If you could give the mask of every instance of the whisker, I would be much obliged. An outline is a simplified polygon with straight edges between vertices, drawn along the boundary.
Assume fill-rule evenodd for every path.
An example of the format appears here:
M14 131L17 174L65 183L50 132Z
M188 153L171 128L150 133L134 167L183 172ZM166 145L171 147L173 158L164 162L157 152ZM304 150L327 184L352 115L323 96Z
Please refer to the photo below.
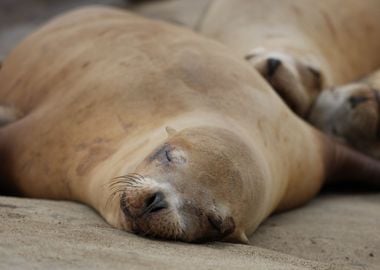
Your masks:
M111 193L106 202L105 208L106 207L107 209L110 204L115 198L119 197L120 200L122 200L122 195L121 195L126 189L127 188L138 188L143 186L143 182L146 180L145 177L137 173L131 173L126 175L118 176L113 178L107 183L103 185L104 187L107 185L109 186L107 187Z
M115 181L110 183L109 186L111 188L119 184L124 184L128 182L124 180L118 180L120 181Z
M110 202L114 200L117 194L119 194L119 199L121 199L121 195L120 195L124 190L122 189L117 190L113 191L109 197L108 198L106 202L105 208L107 208Z
M116 185L123 184L133 187L136 187L143 184L141 183L145 181L145 178L141 175L134 173L131 174L123 175L124 176L119 176L114 178L110 181L109 186L110 188Z

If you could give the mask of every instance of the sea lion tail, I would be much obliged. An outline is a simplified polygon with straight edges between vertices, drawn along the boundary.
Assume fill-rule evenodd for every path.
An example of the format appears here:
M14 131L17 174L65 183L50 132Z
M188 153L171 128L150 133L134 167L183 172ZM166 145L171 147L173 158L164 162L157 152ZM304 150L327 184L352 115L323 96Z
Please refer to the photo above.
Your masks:
M343 181L372 187L380 189L380 161L374 159L348 147L335 141L332 139L325 137L326 143L326 173L326 183L331 184Z

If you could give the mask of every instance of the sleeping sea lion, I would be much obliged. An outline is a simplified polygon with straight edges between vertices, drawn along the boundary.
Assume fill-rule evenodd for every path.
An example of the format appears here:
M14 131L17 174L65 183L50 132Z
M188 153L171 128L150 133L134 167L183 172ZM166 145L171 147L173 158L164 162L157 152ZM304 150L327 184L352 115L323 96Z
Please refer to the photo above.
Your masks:
M86 7L56 18L28 37L5 59L0 75L0 100L17 108L25 114L21 119L0 129L1 179L8 179L1 184L10 190L29 197L79 201L93 207L114 227L148 236L194 242L216 240L247 242L247 238L267 216L274 212L300 206L316 195L325 182L349 178L379 186L380 166L377 162L332 141L293 114L264 79L247 63L221 44L184 29L164 23L151 21L117 9L101 7Z

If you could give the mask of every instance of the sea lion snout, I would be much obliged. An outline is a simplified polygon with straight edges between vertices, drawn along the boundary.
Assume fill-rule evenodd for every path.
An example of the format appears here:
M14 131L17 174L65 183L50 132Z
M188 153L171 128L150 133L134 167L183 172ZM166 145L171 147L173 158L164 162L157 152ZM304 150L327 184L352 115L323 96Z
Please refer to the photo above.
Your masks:
M140 176L133 176L133 180L128 184L120 198L120 207L124 215L125 225L126 230L137 234L152 237L195 242L202 242L220 240L227 236L231 235L235 230L235 220L230 216L223 215L223 211L214 205L202 203L203 199L199 197L192 199L178 191L169 184L165 183L158 183L151 177L139 175Z
M181 218L178 212L180 202L178 194L168 183L159 183L154 179L150 177L137 174L123 176L124 180L119 180L123 186L120 198L120 209L123 215L124 227L127 231L147 236L162 238L170 238L177 239L182 233L183 229L181 223ZM120 189L120 183L118 188Z
M320 69L305 59L301 60L291 54L281 51L267 49L259 47L252 50L244 57L268 82L294 112L302 117L306 116L313 102L317 95L321 90L323 83L323 77Z

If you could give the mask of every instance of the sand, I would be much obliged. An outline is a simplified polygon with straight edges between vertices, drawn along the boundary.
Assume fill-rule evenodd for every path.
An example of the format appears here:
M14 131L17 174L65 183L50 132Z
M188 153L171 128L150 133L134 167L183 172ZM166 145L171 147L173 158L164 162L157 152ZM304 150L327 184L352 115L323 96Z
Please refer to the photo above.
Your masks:
M0 269L216 269L359 269L379 269L380 263L380 196L373 194L351 195L325 194L304 207L269 218L250 239L250 245L223 243L189 244L148 239L112 228L95 212L86 206L71 202L16 198L10 197L0 197Z

